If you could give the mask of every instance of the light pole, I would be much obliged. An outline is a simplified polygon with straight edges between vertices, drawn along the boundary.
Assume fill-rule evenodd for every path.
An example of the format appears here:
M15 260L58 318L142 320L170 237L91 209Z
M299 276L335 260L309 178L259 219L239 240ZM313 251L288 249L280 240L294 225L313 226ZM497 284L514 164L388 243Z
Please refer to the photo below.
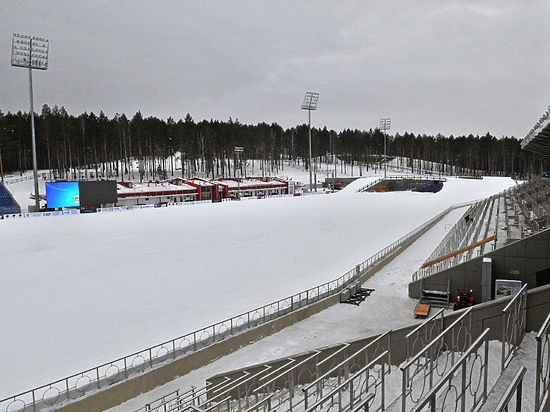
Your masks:
M240 176L242 176L242 174L240 170L241 165L240 162L240 155L244 150L244 148L242 147L235 147L234 150L235 153L237 158L237 162L239 166L239 178L237 179L238 183L238 200L240 200Z
M311 129L311 111L316 110L319 97L319 93L307 91L305 94L303 103L300 109L308 110L308 119L309 141L309 169L310 191L313 185L312 178L312 152ZM316 182L315 184L315 192L316 190Z
M49 43L47 39L32 36L17 34L13 33L11 64L13 66L29 68L28 69L30 104L31 128L32 138L33 160L35 198L35 209L37 212L40 208L36 148L36 143L34 121L33 96L32 77L32 69L47 70L48 66L48 59Z
M384 136L384 178L386 178L387 168L387 155L386 150L387 152L386 137L386 132L390 130L391 124L391 119L389 118L382 118L380 121L380 129L382 132Z

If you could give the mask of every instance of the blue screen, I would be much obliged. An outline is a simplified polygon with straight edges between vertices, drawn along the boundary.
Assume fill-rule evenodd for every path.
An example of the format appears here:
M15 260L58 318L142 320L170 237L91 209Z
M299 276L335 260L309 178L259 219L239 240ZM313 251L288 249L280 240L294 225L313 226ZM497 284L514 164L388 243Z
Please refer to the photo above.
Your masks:
M47 208L52 208L71 207L80 206L80 201L79 186L78 182L57 182L55 183L46 183Z

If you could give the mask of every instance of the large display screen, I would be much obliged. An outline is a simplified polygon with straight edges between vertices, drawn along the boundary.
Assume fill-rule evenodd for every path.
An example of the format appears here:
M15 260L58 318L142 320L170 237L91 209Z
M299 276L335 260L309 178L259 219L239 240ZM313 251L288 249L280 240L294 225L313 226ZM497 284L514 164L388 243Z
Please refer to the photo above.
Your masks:
M55 208L70 207L80 206L79 182L55 182L53 183L46 183L47 207L51 209Z

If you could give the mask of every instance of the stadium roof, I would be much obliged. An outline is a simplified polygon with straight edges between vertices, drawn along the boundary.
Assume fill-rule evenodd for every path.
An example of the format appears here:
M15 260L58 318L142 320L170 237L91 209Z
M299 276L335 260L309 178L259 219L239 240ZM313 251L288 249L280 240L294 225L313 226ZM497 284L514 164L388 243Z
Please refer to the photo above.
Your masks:
M521 142L521 148L524 150L546 155L550 155L550 106L545 114L544 114Z

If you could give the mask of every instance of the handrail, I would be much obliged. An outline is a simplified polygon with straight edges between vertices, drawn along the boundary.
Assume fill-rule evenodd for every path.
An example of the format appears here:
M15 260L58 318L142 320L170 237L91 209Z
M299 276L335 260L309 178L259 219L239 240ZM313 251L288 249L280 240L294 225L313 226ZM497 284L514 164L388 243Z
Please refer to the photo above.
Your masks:
M503 395L494 412L508 412L508 405L515 391L516 394L516 399L515 412L521 412L522 410L521 406L522 402L522 381L527 369L524 365L518 370L510 384Z
M277 373L288 366L295 362L296 362L296 360L292 358L287 358L288 362L276 369L267 374L266 375L259 378L259 381L261 381L268 378L272 375Z
M469 317L469 324L465 326L464 339L464 346L467 338L469 346L471 343L471 332L472 313L473 307L469 307L465 312L427 344L415 355L404 363L400 368L402 375L401 411L405 412L409 410L407 404L409 401L415 404L421 400L426 390L430 390L433 386L434 382L434 375L441 376L446 372L447 368L455 365L455 352L458 352L460 342L456 340L465 321L466 317ZM438 369L440 352L445 345L444 341L450 334L451 342L451 347L446 350L451 354L446 354L443 371ZM421 392L417 395L413 393L413 389L418 373L422 372L425 369L422 379ZM418 359L422 357L426 359L422 361ZM416 369L413 368L413 364L416 364ZM456 327L461 324L460 328ZM435 345L442 345L438 347Z
M526 330L526 311L527 289L528 284L526 282L519 291L514 295L510 301L502 311L502 326L501 361L501 371L504 370L517 350Z
M366 365L350 377L335 388L321 399L305 410L305 412L311 412L315 410L318 406L324 403L333 396L340 390L356 378L356 377L369 369L374 365L381 359L389 354L388 349L381 354ZM385 374L382 372L382 376Z
M432 316L420 324L405 336L405 338L408 338L418 331L422 328L427 326L431 321L434 321L437 316L441 314L444 316L444 312L445 310L446 309L442 308L438 311Z
M343 343L342 346L343 344L342 348L339 349L330 355L326 357L326 358L319 362L317 366L320 366L337 355L341 352L346 350L350 345L349 343Z
M313 354L295 365L294 365L289 369L284 371L283 373L276 376L271 379L267 382L264 383L260 386L253 390L253 392L257 392L261 389L267 386L275 381L280 378L281 375L284 374L291 372L301 365L309 361L315 357L320 353L322 353L320 351L316 350Z
M359 280L361 276L414 237L441 219L452 210L470 202L451 206L376 253L336 279L238 315L206 327L102 364L0 400L0 407L16 402L36 407L48 397L47 407L62 402L71 401L91 391L100 389L121 381L144 370L153 368L190 352L194 352L248 329L286 315L318 301L338 293L350 284ZM136 360L140 367L133 366ZM83 386L81 380L87 383Z
M550 388L550 369L548 362L550 359L550 341L549 337L550 327L550 313L549 313L536 336L537 346L536 377L535 408L535 412L542 411L548 399L548 392Z
M468 316L473 309L473 307L470 307L458 318L429 343L424 347L422 351L421 351L415 355L409 360L399 369L403 370L405 369L417 360L420 356L437 343L438 340L442 338L458 324L467 316Z
M423 399L419 401L419 402L412 411L421 411L429 402L431 405L431 410L435 410L435 403L437 396L437 392L455 376L458 368L462 368L462 381L464 386L466 378L466 371L465 364L469 356L485 342L485 361L487 362L488 358L488 345L487 336L490 330L488 327L482 333L470 346L452 367L444 375L441 380L432 387ZM483 369L484 372L483 387L483 399L486 399L487 395L487 364L486 362ZM466 395L467 391L463 386L461 395ZM461 402L465 402L464 396L460 398ZM457 397L456 401L460 400L457 393ZM450 384L448 388L452 388Z
M338 364L304 388L302 388L302 392L306 392L312 387L318 383L323 379L329 376L331 372L343 366L351 359L352 359L362 352L363 352L375 343L379 342L383 338L391 333L391 330L379 336L379 337L365 345Z

